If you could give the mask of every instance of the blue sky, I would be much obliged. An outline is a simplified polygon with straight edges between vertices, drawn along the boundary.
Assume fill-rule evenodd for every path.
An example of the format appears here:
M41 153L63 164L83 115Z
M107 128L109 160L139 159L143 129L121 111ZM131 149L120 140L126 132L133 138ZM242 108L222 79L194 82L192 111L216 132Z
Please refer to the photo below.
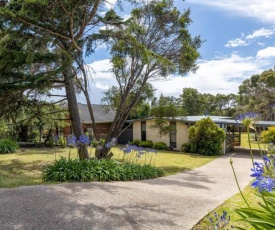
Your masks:
M180 10L190 8L193 22L190 27L190 31L193 36L198 35L205 41L200 49L201 58L198 62L199 68L195 74L191 73L184 76L171 76L165 80L153 81L151 82L156 89L156 97L162 93L167 96L177 96L181 93L183 88L188 87L196 88L199 92L215 94L220 93L228 94L238 92L238 87L242 81L254 74L258 74L265 70L275 66L275 0L188 0L184 1L176 0L175 3ZM85 61L93 68L93 78L90 85L90 92L93 103L99 103L103 92L116 83L114 76L109 72L110 67L108 50L104 46L97 50L95 54L90 57ZM127 17L129 13L124 11L120 14ZM83 97L79 95L79 100L83 102ZM111 4L106 7L110 8L114 6ZM116 0L110 1L115 4Z

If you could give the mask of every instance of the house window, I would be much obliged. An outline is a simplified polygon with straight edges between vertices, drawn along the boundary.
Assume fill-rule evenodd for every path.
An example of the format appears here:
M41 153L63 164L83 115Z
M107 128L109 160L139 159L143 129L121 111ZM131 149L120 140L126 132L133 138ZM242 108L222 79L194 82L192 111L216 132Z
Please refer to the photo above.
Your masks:
M170 122L170 126L171 130L170 135L170 145L171 147L176 148L176 122Z
M141 141L146 141L146 121L141 121Z

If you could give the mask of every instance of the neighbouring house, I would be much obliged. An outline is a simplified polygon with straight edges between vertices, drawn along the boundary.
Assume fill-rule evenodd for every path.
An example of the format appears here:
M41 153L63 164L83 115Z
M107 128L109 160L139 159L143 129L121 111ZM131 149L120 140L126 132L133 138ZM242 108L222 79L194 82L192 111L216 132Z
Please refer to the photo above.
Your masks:
M187 116L183 117L167 118L167 122L170 126L174 126L176 131L172 132L169 134L161 136L158 131L158 130L152 127L155 123L154 118L152 117L130 121L133 123L133 139L137 139L142 141L149 140L153 141L154 143L162 141L168 146L169 146L176 150L180 150L183 143L187 143L189 141L188 128L193 125L198 121L206 117L207 116ZM234 146L240 146L241 142L241 126L233 118L220 116L208 116L220 127L224 129L226 133L226 139L222 147L223 154L233 151ZM275 121L257 121L257 127L263 130L275 125Z
M106 105L92 104L95 120L98 132L100 138L104 138L108 132L111 125L115 117L115 110L110 107ZM93 135L92 128L92 122L90 116L89 110L87 104L84 104L78 103L78 107L83 128L84 133L88 132L92 135ZM64 136L68 137L68 135L72 134L72 130L70 125L69 125L64 128Z

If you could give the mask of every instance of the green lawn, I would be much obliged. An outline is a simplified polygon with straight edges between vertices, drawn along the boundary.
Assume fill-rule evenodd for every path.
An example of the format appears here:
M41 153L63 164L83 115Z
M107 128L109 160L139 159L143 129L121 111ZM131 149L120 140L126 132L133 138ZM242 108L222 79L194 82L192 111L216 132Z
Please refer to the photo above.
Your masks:
M241 218L240 217L237 213L234 212L234 209L247 207L240 194L236 194L214 210L213 211L209 210L209 215L212 216L214 212L220 213L221 215L222 211L227 211L228 215L230 215L230 221L231 225L241 227L248 230L251 229L250 225L240 222L236 221ZM243 193L251 207L256 207L254 206L260 207L256 204L259 202L262 202L262 200L254 195L255 191L251 186L247 186L243 191ZM210 222L208 218L209 216L207 215L206 217L201 220L198 224L194 226L192 230L212 230Z
M45 166L61 156L68 157L69 149L57 149L56 151L53 149L19 149L15 154L0 154L0 188L9 187L13 187L27 185L41 184L43 183L41 179L42 174L41 171ZM156 160L152 159L152 164L164 170L165 175L169 175L188 170L201 166L215 159L217 157L210 157L193 154L187 154L168 151L159 151L156 156ZM121 161L123 157L121 150L116 147L111 150L114 154L113 158ZM71 158L76 158L77 154L76 149L72 149ZM94 149L90 149L90 155L94 157Z
M249 148L248 137L247 133L242 133L241 136L241 147L248 148ZM250 133L250 137L251 145L252 149L259 149L257 141L255 141L255 133ZM260 144L261 149L267 149L267 145L265 144Z
M235 209L243 207L246 207L246 205L242 198L240 193L238 193L226 201L221 205L214 210L209 210L211 216L215 212L221 214L223 210L228 212L228 216L229 214L231 218L231 223L234 227L234 225L245 228L246 229L250 229L252 228L248 225L242 222L237 222L236 219L237 221L240 217L234 212ZM243 193L246 198L248 202L252 207L257 205L258 202L262 202L260 201L262 200L254 195L255 191L249 184L243 191ZM209 219L208 221L209 216L207 216L201 220L196 226L194 226L193 230L197 230L212 229L210 223ZM248 137L247 133L242 133L241 136L241 146L249 149ZM251 147L254 149L259 149L257 141L255 141L255 135L254 133L250 133ZM267 145L265 144L260 144L261 149L267 149Z

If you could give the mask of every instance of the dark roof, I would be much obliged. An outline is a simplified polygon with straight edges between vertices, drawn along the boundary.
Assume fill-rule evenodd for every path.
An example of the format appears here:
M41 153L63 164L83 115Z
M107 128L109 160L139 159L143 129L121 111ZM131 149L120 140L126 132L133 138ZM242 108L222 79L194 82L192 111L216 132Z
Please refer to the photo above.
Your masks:
M106 105L92 104L93 111L96 123L108 123L113 122L116 113L115 110L110 107ZM83 123L91 123L90 113L89 112L87 104L84 104L78 103L78 107L80 115L80 118Z

